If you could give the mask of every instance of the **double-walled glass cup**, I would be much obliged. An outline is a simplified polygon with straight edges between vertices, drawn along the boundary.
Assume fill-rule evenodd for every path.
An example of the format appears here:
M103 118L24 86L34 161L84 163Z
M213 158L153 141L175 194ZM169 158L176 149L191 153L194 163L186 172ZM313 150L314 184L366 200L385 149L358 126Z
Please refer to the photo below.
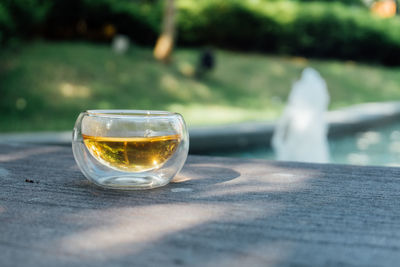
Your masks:
M102 187L120 189L147 189L159 187L165 185L180 171L187 157L189 144L187 128L181 115L176 113L160 111L124 110L89 110L80 114L77 120L73 131L72 146L75 159L81 171L89 180Z

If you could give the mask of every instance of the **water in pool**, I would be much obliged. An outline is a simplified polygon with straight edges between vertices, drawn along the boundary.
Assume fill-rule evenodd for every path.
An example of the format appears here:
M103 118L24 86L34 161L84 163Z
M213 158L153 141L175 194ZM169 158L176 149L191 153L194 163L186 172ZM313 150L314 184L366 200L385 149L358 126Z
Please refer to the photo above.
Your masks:
M329 139L331 162L334 163L361 165L399 166L400 166L400 121L389 125L372 128L345 137ZM222 153L213 153L213 155L228 156L251 158L261 158L273 160L275 159L273 151L269 148L258 148L240 152Z

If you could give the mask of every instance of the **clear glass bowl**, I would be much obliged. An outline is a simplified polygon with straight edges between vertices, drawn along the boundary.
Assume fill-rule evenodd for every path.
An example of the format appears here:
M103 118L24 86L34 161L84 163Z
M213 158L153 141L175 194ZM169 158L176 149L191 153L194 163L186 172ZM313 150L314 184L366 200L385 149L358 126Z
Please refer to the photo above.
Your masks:
M100 186L108 188L133 190L138 189L147 189L159 187L165 185L180 171L187 157L189 145L188 132L184 120L180 114L162 111L128 110L89 110L80 114L77 120L73 131L72 146L74 157L82 173L91 181Z

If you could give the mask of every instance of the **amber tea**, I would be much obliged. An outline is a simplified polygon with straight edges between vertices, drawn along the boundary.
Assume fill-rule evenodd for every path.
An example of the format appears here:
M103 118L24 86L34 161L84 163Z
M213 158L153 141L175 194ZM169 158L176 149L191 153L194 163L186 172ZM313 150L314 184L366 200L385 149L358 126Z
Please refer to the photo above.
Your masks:
M156 188L168 184L182 168L188 155L189 139L187 128L183 118L180 114L166 111L146 110L89 110L79 114L72 133L72 149L77 165L84 175L92 182L104 188L126 190L139 190Z
M173 135L146 137L97 137L82 134L83 140L85 145L90 152L97 160L106 165L119 171L132 172L143 172L161 167L175 152L181 140L180 135Z

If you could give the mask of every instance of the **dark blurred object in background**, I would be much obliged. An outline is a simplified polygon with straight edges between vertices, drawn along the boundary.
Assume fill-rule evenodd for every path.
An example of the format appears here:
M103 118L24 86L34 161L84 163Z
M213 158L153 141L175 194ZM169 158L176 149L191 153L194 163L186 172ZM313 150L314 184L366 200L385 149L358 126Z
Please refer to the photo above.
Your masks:
M216 60L215 58L215 54L213 50L209 48L207 48L200 52L198 63L196 71L196 77L201 78L212 70L214 69Z

